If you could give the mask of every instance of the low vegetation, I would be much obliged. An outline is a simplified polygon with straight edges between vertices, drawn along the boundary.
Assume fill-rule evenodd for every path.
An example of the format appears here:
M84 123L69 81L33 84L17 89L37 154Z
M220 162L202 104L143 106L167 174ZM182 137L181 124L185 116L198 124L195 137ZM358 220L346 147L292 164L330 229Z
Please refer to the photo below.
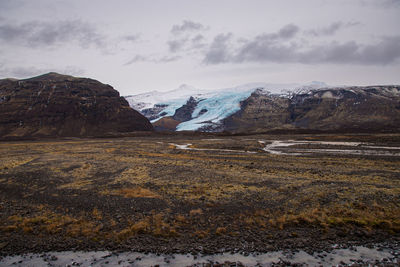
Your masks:
M80 248L116 248L121 247L153 251L161 246L166 251L201 249L217 250L224 246L231 248L253 245L248 249L265 250L288 246L300 247L319 241L329 243L356 241L363 242L400 237L400 157L313 154L292 156L284 155L273 155L263 151L259 140L269 140L282 137L274 136L226 137L222 138L184 137L169 136L164 138L154 137L53 141L33 141L0 143L0 243L9 244L9 240L13 240L13 244L2 247L3 252ZM400 146L400 135L362 136L297 136L284 138L300 138L304 140L322 140L367 141L377 145ZM211 150L180 150L170 143L183 144L192 143L192 147ZM25 242L26 238L32 241L31 245Z

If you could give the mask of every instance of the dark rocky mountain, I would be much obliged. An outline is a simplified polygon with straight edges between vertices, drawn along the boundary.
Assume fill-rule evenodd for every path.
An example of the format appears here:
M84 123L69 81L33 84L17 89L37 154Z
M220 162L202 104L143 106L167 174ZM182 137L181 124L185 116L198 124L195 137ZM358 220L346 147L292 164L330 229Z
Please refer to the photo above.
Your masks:
M150 108L146 108L141 110L141 114L142 114L147 118L150 120L153 120L165 115L167 115L166 114L162 112L168 105L162 104L157 104Z
M127 101L114 89L110 86L88 78L80 78L54 73L50 73L36 77L22 80L8 79L0 80L0 137L57 136L99 136L109 133L117 133L137 131L150 131L154 128L143 115L129 107Z
M234 132L258 132L274 130L311 130L331 132L336 131L366 132L387 131L400 131L400 86L369 86L363 87L332 88L313 90L303 93L294 94L288 97L266 94L261 91L256 91L248 98L241 102L241 110L223 120L224 130Z
M192 119L192 114L197 106L198 102L196 99L191 96L186 103L186 104L181 107L177 109L172 117L174 120L182 122L188 121Z

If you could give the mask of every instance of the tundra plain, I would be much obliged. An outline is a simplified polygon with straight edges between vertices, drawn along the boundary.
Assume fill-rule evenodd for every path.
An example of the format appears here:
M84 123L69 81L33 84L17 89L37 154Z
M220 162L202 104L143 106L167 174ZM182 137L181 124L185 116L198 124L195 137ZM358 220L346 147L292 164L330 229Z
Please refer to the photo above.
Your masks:
M366 246L384 242L400 242L400 134L346 135L333 134L307 135L265 135L231 136L200 134L196 135L150 135L117 138L75 139L0 142L0 255L33 252L83 250L109 250L160 253L177 253L264 252L288 249L301 249L307 251L326 250L334 246L361 245Z

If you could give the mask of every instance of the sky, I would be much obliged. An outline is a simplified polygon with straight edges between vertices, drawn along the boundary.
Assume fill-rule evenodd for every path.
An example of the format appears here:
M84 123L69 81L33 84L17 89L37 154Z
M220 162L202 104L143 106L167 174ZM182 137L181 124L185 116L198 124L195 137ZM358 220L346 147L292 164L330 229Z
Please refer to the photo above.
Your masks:
M280 83L308 83L312 81L321 81L331 85L359 85L400 84L400 0L168 0L0 0L0 78L28 78L52 71L80 77L89 77L111 85L123 95L131 95L155 90L162 91L172 90L183 84L188 84L200 89L227 88L253 82Z

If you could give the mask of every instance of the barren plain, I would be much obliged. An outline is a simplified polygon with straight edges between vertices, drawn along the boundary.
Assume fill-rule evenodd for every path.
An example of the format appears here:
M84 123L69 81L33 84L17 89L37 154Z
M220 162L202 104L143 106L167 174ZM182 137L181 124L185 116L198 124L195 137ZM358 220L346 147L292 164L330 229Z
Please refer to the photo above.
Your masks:
M336 246L359 245L366 246L384 242L399 243L400 237L400 134L350 135L258 135L245 136L199 135L161 135L149 134L149 136L95 139L75 139L1 142L0 148L0 255L51 251L92 250L130 251L160 253L176 253L263 252L287 249L301 249L307 251L325 250Z

